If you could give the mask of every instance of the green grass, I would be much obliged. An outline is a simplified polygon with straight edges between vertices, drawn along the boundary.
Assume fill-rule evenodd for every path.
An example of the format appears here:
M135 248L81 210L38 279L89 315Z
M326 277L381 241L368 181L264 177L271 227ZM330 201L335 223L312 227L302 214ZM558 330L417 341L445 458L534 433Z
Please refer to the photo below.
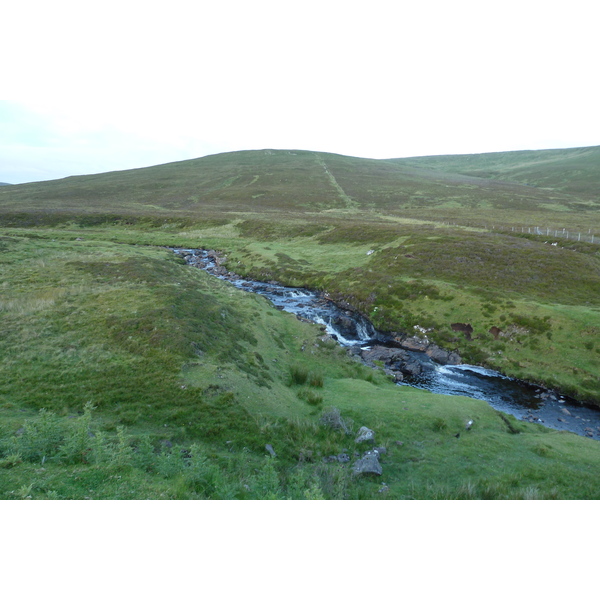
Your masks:
M7 250L2 254L3 272L0 411L2 425L0 466L4 472L0 492L3 498L310 498L598 497L597 482L588 475L600 449L596 442L514 421L476 400L441 396L392 385L381 371L371 371L322 338L320 330L272 308L265 300L242 292L188 266L163 248L99 241L80 242L5 235ZM364 424L376 431L377 443L389 449L383 460L386 492L376 480L355 478L347 466L323 462L324 456L360 452L352 435L320 425L320 414L338 407L351 432ZM278 458L268 461L265 444L274 446ZM466 420L475 419L476 427L464 433Z

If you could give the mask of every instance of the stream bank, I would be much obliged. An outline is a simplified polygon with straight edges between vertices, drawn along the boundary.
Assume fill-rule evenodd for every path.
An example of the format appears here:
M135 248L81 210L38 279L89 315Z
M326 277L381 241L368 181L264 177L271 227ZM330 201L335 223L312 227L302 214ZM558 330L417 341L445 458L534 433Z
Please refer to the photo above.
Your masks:
M369 321L358 313L339 307L325 295L302 288L285 287L274 281L261 282L243 278L225 268L226 258L215 251L170 248L190 265L202 269L219 278L228 281L239 289L260 294L268 298L276 308L295 314L298 318L322 325L325 332L365 364L374 368L383 368L398 384L424 389L438 394L466 396L483 400L499 411L512 415L521 420L538 423L557 430L564 430L595 439L600 439L600 411L556 392L479 366L463 364L458 353L445 350L423 338L403 334L378 332Z

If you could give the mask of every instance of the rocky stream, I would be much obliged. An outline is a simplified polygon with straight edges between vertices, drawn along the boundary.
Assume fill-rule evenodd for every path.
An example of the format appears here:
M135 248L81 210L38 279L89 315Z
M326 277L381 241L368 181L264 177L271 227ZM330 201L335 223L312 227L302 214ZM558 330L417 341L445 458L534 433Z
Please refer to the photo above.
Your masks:
M384 333L376 330L370 322L358 313L341 308L323 294L302 288L285 287L274 281L266 283L243 278L225 268L226 259L214 251L170 248L189 264L229 282L240 289L260 294L268 298L276 308L295 314L298 318L322 325L327 334L369 366L383 368L398 384L429 390L438 394L466 396L487 401L493 408L526 421L539 423L550 428L569 431L595 439L600 439L600 410L553 391L479 366L463 364L459 355L436 346L425 337L398 333Z

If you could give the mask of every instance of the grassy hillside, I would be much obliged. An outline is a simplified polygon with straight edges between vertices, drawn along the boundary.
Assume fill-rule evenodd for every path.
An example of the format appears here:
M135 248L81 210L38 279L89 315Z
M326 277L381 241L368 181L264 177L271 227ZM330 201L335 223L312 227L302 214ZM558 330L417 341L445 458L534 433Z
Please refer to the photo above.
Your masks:
M571 183L559 189L540 189L516 180L506 181L478 176L480 171L450 172L439 167L439 159L433 159L431 165L424 159L390 161L363 159L316 152L259 150L224 154L148 168L13 186L0 192L1 212L86 213L198 217L200 213L213 216L234 213L257 213L262 215L276 213L378 212L403 216L414 216L424 211L433 220L444 220L446 215L461 208L469 209L469 218L476 216L472 211L481 211L486 216L494 211L563 211L575 208L597 210L600 200L592 194L584 196L570 189L578 185L577 173L583 170L590 179L596 173L588 166L598 160L595 150L553 161L550 169ZM546 171L547 161L541 163L540 179ZM440 212L438 219L433 216L432 209ZM530 160L524 164L531 170Z
M531 151L518 151L480 154L422 157L406 159L397 159L390 162L397 164L407 165L482 178L516 182L545 189L573 194L582 200L581 206L582 210L598 202L598 189L600 185L600 174L598 168L600 160L600 146L583 148Z
M321 289L365 313L382 329L413 332L415 327L427 328L429 338L475 362L596 402L600 399L600 245L511 231L514 224L593 229L600 226L597 200L577 190L579 170L591 176L596 149L540 152L538 172L530 152L472 157L477 169L458 168L464 157L379 161L300 151L260 151L233 153L145 169L6 187L0 191L0 309L4 328L0 339L1 497L188 498L598 498L600 480L594 475L599 443L504 417L482 402L393 386L384 375L361 366L325 338L322 331L181 263L165 246L214 248L226 253L231 271ZM350 433L323 425L322 417L338 409L348 432L365 425L377 431L377 443L387 447L382 480L352 476L347 465L322 461L329 456L362 451ZM563 184L554 191L535 186L548 176L550 156ZM450 329L455 321L473 324L472 341ZM496 340L488 329L498 326L504 334ZM476 426L466 434L463 423L474 418ZM272 459L264 445L271 444L278 456Z
M599 443L502 416L482 402L393 386L384 376L353 361L317 328L271 308L264 299L244 293L187 266L163 248L71 238L70 231L41 232L4 236L0 406L2 429L0 438L1 498L515 498L598 497L600 482L590 475L600 456ZM353 477L348 466L322 462L328 456L362 451L353 436L362 424L376 431L377 443L387 447L382 480ZM322 417L337 408L349 433L323 425ZM465 433L464 424L473 418L477 426ZM271 459L264 445L271 444L278 456ZM163 235L157 242L172 243L174 236Z

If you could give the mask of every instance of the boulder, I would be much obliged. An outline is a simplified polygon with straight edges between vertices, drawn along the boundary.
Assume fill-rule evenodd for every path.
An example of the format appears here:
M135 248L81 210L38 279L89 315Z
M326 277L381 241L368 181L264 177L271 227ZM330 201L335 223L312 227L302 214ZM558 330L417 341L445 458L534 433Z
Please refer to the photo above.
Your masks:
M341 315L337 315L331 319L331 323L332 327L344 337L347 338L353 338L358 337L357 330L356 322L351 318L345 315L339 314Z
M369 474L382 475L382 468L379 462L379 454L375 452L367 452L363 457L355 462L353 466L353 472L356 474Z
M433 344L427 348L426 353L428 356L440 364L445 365L457 365L461 363L461 359L458 353L445 350Z
M402 382L404 379L404 375L399 371L392 369L385 369L385 374L393 379L394 382L397 383Z
M408 350L423 352L429 347L430 343L428 340L425 340L415 336L413 337L407 337L401 341L401 347Z
M418 361L414 360L410 360L405 362L400 366L400 370L401 370L403 374L411 376L416 376L422 373L422 365Z
M401 349L382 346L374 346L367 349L363 349L361 352L361 356L366 363L372 366L375 360L381 362L388 366L395 365L402 363L408 358L408 354Z
M366 441L374 441L375 437L375 432L366 427L362 426L359 430L355 439L355 443L360 443Z

